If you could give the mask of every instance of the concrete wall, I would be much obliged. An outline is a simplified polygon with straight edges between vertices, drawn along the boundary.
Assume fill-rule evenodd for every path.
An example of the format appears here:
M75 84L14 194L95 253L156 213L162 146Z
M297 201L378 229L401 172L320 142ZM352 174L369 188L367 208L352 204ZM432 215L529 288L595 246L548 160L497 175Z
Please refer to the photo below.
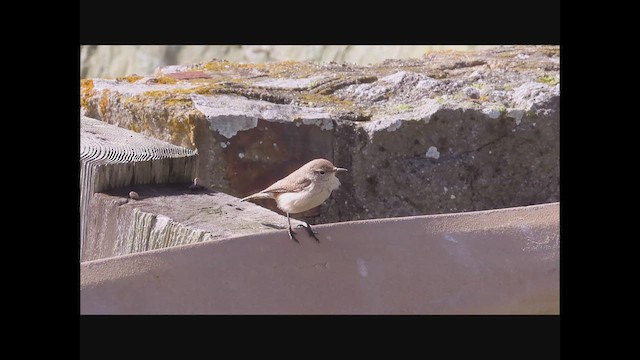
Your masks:
M322 225L316 227L321 240L319 244L301 232L301 245L291 241L283 230L216 241L212 241L81 263L81 314L559 314L559 202L543 205L468 213L373 220Z
M199 150L197 177L214 189L240 198L261 190L314 158L323 157L350 171L340 176L340 191L308 215L313 223L322 223L503 208L559 201L560 48L556 46L508 46L484 51L463 53L445 52L430 53L419 59L389 60L374 66L359 66L343 63L324 64L287 62L249 65L220 61L160 68L151 76L85 80L81 82L81 103L88 116L187 148ZM276 211L272 202L260 203Z

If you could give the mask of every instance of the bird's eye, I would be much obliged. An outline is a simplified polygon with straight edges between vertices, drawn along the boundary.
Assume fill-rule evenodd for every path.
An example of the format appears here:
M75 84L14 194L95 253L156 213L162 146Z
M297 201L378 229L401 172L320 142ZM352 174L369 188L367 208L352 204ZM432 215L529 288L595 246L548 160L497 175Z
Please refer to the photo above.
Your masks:
M320 174L324 175L325 173L325 171L321 171L323 170L319 171Z

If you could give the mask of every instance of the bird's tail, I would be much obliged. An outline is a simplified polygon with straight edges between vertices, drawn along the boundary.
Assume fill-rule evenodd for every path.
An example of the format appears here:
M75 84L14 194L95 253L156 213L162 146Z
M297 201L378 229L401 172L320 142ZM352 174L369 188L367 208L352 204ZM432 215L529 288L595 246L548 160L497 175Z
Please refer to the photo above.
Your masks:
M253 194L241 199L240 201L246 201L256 199L268 199L272 198L272 195L269 193L264 193L261 192Z

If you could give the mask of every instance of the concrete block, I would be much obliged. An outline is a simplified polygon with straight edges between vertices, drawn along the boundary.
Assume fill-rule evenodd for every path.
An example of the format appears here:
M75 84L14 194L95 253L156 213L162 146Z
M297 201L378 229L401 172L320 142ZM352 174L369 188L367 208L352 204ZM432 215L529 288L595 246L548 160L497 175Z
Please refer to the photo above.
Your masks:
M267 209L248 202L240 202L238 198L210 190L190 191L186 185L160 185L146 186L132 185L134 186L95 194L91 200L87 215L88 239L82 252L81 260L86 261L148 251L181 245L258 233L275 229L285 229L287 222L286 218ZM135 201L126 195L132 187L139 196ZM293 226L302 223L292 220ZM287 236L283 230L281 236Z
M341 180L344 186L312 214L316 223L501 208L559 201L559 147L560 67L558 46L504 46L483 51L467 52L431 52L418 59L388 60L376 65L364 66L342 63L283 62L262 64L243 64L219 61L159 68L153 76L133 76L116 79L84 79L81 84L81 103L88 116L198 151L200 157L198 175L215 189L240 198L264 188L315 157L322 157L350 170Z
M282 230L156 250L82 263L80 267L80 290L81 314L559 314L559 203L542 205L476 212L371 220L322 225L315 227L319 233L320 243L304 235L299 245L290 240Z
M91 118L82 116L80 123L80 219L81 231L80 235L81 255L87 239L87 222L90 203L95 193L134 185L173 183L187 183L192 182L195 176L197 167L197 152L192 150L173 145L162 141Z

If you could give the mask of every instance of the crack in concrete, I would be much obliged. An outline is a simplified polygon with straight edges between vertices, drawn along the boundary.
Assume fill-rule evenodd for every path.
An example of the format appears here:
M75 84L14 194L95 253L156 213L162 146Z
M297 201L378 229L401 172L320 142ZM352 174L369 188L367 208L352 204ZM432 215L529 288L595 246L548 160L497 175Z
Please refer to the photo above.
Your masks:
M300 270L310 268L326 270L328 269L328 261L324 262L317 262L312 265L307 265L297 266L298 270Z
M369 83L373 83L379 79L375 76L365 76L360 76L350 77L346 79L340 79L331 81L316 88L311 91L322 95L331 95L336 91L351 85Z
M276 104L282 104L286 105L292 103L292 98L284 94L283 92L275 90L267 91L257 88L249 87L251 88L227 88L214 90L215 94L230 95L236 95L243 96L251 100L258 100L270 102Z
M451 65L444 65L440 66L440 70L449 70L465 68L469 68L483 65L487 64L487 61L483 60L474 60L472 61L458 61Z
M500 136L486 143L475 149L474 149L463 153L466 154L473 152L478 152L482 150L487 147L487 146L492 145L504 139L509 135L507 134Z
M484 149L488 146L493 145L505 139L510 134L506 134L496 138L473 149L459 152L459 153L452 155L444 155L444 152L441 152L440 158L437 160L437 164L442 165L454 161L460 160L465 157L472 153L476 153Z

